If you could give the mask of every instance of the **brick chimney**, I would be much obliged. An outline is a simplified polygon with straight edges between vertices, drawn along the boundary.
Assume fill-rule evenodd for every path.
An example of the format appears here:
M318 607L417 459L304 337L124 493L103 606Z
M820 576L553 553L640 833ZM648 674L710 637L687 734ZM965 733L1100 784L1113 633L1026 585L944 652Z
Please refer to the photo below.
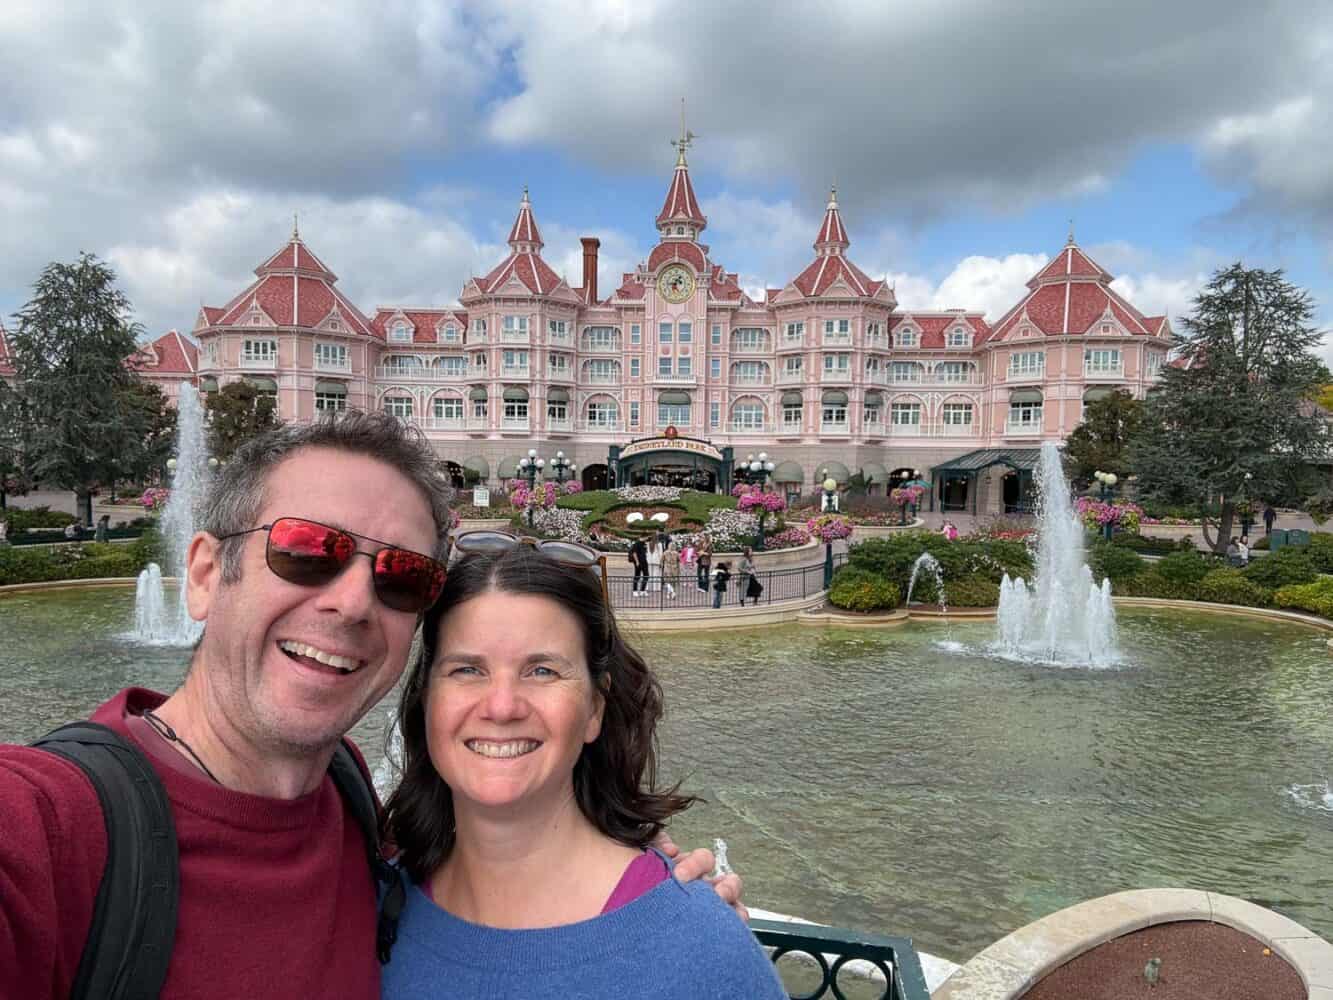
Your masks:
M583 249L583 285L587 302L592 305L598 301L597 290L598 254L600 239L593 237L582 237L581 241Z

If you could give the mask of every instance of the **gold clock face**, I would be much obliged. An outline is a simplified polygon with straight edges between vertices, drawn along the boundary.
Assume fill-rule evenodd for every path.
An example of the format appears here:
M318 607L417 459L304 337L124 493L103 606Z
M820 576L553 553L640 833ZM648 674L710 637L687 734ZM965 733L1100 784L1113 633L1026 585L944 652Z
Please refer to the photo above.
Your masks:
M689 269L679 264L674 264L661 271L658 284L663 298L672 303L682 303L693 295L695 288L694 276Z

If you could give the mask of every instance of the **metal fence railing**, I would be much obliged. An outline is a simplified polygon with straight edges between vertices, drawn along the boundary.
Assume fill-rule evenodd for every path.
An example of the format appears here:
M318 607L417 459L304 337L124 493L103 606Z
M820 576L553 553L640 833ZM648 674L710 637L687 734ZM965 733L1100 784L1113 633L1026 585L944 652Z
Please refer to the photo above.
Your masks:
M774 949L771 958L782 973L781 957L790 954L800 958L819 981L811 984L809 975L797 975L802 981L797 992L783 979L791 997L807 1000L847 996L838 974L849 961L867 963L877 969L886 982L880 996L881 1000L930 1000L919 957L910 938L884 936L838 928L754 919L750 923L751 929L761 944Z
M691 569L682 566L678 575L652 575L640 578L618 573L607 578L611 606L622 609L643 608L667 611L680 608L712 607L718 593L715 588L716 578L712 573L705 579ZM749 576L738 572L736 560L714 560L712 569L716 569L721 561L728 564L730 576L720 597L719 606L725 608L766 604L812 597L824 591L825 563L785 569L759 570L754 574L762 589L757 599L747 596ZM840 553L834 556L835 567L844 563L846 556Z

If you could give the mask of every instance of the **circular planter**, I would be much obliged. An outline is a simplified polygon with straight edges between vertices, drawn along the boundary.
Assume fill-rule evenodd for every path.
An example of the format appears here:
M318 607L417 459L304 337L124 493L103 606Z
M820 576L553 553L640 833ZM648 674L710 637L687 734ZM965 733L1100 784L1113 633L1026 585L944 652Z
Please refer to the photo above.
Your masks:
M1247 901L1217 893L1180 889L1151 889L1116 893L1072 906L1027 925L979 953L932 993L932 1000L1019 1000L1047 979L1047 988L1035 995L1043 1000L1064 996L1086 1000L1100 1000L1100 993L1054 992L1065 979L1076 984L1089 981L1089 971L1111 962L1128 972L1115 999L1143 996L1172 1000L1163 986L1194 983L1194 992L1171 991L1174 997L1285 1000L1293 971L1308 1000L1333 1000L1333 946L1296 922ZM1208 940L1215 945L1224 936L1198 924L1217 925L1240 933L1231 943L1253 941L1253 948L1232 957L1247 967L1247 976L1258 968L1259 994L1240 994L1234 964L1209 951L1190 959L1190 948ZM1136 949L1144 945L1161 950L1146 952L1149 957L1162 957L1161 982L1149 987ZM1263 962L1275 961L1266 977ZM1151 936L1135 939L1136 933L1148 930ZM1073 963L1087 955L1082 968ZM1262 992L1264 982L1270 984L1271 992Z

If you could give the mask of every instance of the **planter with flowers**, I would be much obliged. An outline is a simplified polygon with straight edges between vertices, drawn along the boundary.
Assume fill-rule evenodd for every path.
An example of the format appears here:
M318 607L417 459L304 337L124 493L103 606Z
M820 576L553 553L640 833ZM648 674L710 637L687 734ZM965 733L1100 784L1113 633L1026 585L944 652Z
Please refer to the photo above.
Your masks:
M733 495L737 497L737 509L743 512L750 512L757 516L756 548L764 548L765 522L769 514L780 514L787 509L786 499L780 494L765 491L760 487L741 484L733 489Z

